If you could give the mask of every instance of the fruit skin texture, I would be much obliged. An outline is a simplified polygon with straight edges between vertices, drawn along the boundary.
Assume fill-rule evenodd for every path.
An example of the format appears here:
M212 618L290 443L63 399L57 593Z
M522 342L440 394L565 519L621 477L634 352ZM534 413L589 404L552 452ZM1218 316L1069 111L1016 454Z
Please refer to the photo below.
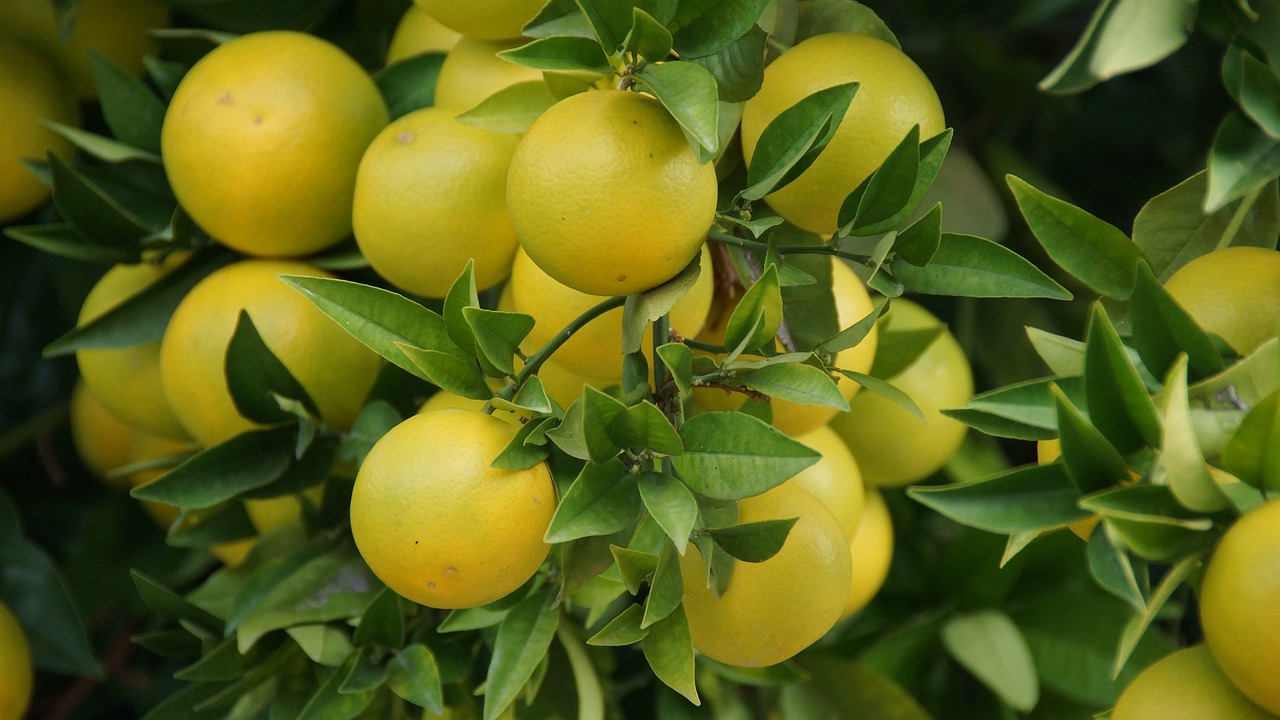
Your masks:
M44 160L48 147L65 159L72 158L73 148L69 142L36 122L42 118L69 125L77 125L78 114L75 104L52 67L41 57L22 46L7 41L0 43L0 107L5 108L0 118L0 136L5 139L0 145L0 224L19 218L37 207L49 197L50 190L19 161L25 158Z
M497 92L517 83L544 80L541 71L500 58L495 53L520 46L524 41L492 41L463 37L448 52L440 69L435 88L434 106L451 110L456 114L470 109Z
M245 254L266 257L300 256L328 248L351 232L351 214L357 167L367 145L389 121L387 109L372 79L358 64L335 46L308 34L286 31L252 33L224 43L197 62L181 82L166 113L160 138L164 167L180 204L200 226L222 243Z
M196 285L175 310L161 343L160 367L163 389L184 429L201 444L209 447L258 426L239 414L230 395L225 376L225 355L242 309L247 310L264 342L303 386L317 406L325 423L340 430L350 428L382 364L379 357L344 331L302 295L277 277L283 274L319 277L333 277L325 272L298 261L244 260L217 270Z
M521 37L522 27L534 17L544 4L544 0L415 0L443 24L469 37L485 39L505 39Z
M357 476L351 502L351 527L358 549L375 574L398 594L432 608L468 608L490 603L517 589L537 571L551 547L542 540L557 504L549 469L542 463L521 472L491 468L491 463L515 434L515 429L503 421L478 411L445 409L412 416L386 434L373 446Z
M863 393L852 400L850 411L836 416L830 423L850 447L867 483L883 487L899 487L923 479L943 466L963 441L967 429L962 423L941 414L941 409L962 406L973 393L973 380L970 365L958 343L948 330L944 330L913 363L887 380L911 396L924 415L925 423L896 404L872 393ZM941 322L925 309L909 301L896 299L889 311L887 331L910 331L936 326Z
M550 341L568 324L601 301L601 297L580 292L559 282L547 274L523 251L518 251L511 272L512 301L515 311L534 316L536 324L524 342L525 349L533 351ZM616 308L594 319L567 340L552 356L558 366L582 375L618 381L622 375L622 308ZM693 287L671 308L669 320L671 328L686 337L695 337L701 330L712 302L714 283L709 250L704 246L702 253L701 272ZM642 336L642 348L648 357L653 356L652 322Z
M353 223L357 242L373 269L397 287L431 298L444 298L470 258L475 260L474 275L477 288L483 291L506 278L518 244L506 211L506 175L518 138L514 135L475 128L455 120L451 111L429 108L409 113L390 124L373 140L360 164L355 187Z
M70 427L73 443L78 456L95 477L103 480L113 487L127 487L127 483L119 480L106 480L106 474L110 471L128 464L127 456L130 444L135 432L134 428L111 413L81 381L76 384L71 395L70 408Z
M1212 718L1224 720L1275 720L1273 716L1254 705L1234 687L1216 664L1208 647L1202 644L1179 650L1154 663L1136 677L1122 693L1111 716L1111 720L1208 720Z
M105 349L85 349L76 352L76 359L85 383L97 398L110 412L124 421L153 433L178 439L187 437L162 389L160 374L160 341L124 347ZM184 251L171 254L160 263L119 264L107 271L86 296L78 317L78 327L86 325L145 289L180 265L190 255Z
M832 262L832 291L839 328L846 328L869 314L875 307L861 280L843 262ZM827 424L840 412L836 408L808 405L786 400L773 400L772 405L772 424L790 437L799 437ZM878 343L878 328L874 327L859 344L836 354L833 365L838 368L864 373L870 372ZM713 388L702 388L692 391L698 406L704 410L735 410L745 402L747 396ZM723 311L697 339L718 345L723 343L727 324L732 313L731 307ZM842 395L851 402L862 387L843 375L837 375L837 385Z
M726 592L718 600L706 585L702 554L691 543L679 561L683 583L683 605L687 616L694 648L719 662L744 667L764 667L786 660L815 642L833 626L845 604L851 580L851 566L847 540L834 516L813 496L799 487L786 482L762 494L739 501L739 523L798 517L780 552L762 563L737 562Z
M678 274L700 250L714 217L718 195L714 166L699 163L674 119L654 100L629 91L597 90L570 96L550 108L533 124L515 151L508 179L508 205L518 240L531 259L552 278L583 293L598 295L627 295L654 288Z
M787 481L798 485L820 500L834 515L846 537L852 537L858 529L863 518L865 502L865 491L860 472L852 455L837 433L825 425L797 438L802 443L821 454L822 458Z
M0 678L0 720L18 720L23 717L30 703L34 684L32 659L29 645L22 629L7 605L0 601L0 666L4 671Z
M1208 564L1200 590L1200 614L1206 641L1222 671L1242 693L1259 706L1274 714L1280 714L1280 677L1275 670L1280 667L1280 571L1280 501L1273 500L1245 514L1224 535Z
M424 53L444 53L449 51L461 37L459 33L441 24L430 15L421 5L412 4L402 17L393 34L388 51L387 65Z
M826 88L850 82L861 83L836 134L814 163L793 182L764 198L785 219L811 232L830 233L837 229L839 209L846 196L876 169L917 123L922 141L945 130L942 106L928 78L904 53L882 40L856 33L827 33L810 38L792 47L766 68L761 90L745 103L740 129L745 160L751 161L761 134L774 118L810 94Z
M863 515L856 531L850 539L849 543L852 565L852 579L847 600L841 615L841 620L850 617L867 605L879 591L887 577L891 565L894 546L892 519L881 492L874 488L867 488Z
M1177 270L1165 283L1165 288L1203 328L1222 337L1240 354L1249 354L1280 331L1280 251L1257 247L1235 246L1200 256Z

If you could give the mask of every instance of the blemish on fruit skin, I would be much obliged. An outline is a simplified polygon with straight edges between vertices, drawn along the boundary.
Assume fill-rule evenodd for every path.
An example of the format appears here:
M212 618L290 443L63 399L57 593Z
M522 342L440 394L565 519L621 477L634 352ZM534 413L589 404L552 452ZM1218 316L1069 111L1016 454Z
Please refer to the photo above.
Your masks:
M234 101L230 91L224 91L224 93L220 96L216 102L219 105L235 105Z
M415 138L415 133L408 131L404 131L397 134L396 137L397 141L404 143L412 142Z
M624 275L620 275L616 278L618 282L622 282L626 280L628 276Z
M433 582L428 582L426 586L430 589L434 589L437 585Z
M261 125L263 120L262 116L260 115L255 115L254 120L254 124L257 125Z
M456 572L457 570L456 568L451 566L447 566L445 569L446 574L452 574Z

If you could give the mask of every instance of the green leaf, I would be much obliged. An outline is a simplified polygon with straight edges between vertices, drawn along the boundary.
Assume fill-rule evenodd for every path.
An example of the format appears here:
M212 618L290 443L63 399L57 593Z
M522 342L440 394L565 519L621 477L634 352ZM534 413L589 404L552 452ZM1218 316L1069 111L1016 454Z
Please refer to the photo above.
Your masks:
M611 54L619 48L631 27L633 3L628 0L575 0L593 33L607 54ZM487 714L485 720L492 720Z
M562 451L574 458L582 460L590 460L590 454L584 433L583 422L583 398L578 398L566 410L564 416L558 424L546 432L547 438Z
M1077 44L1056 68L1040 82L1041 89L1054 93L1070 93L1081 92L1109 78L1153 65L1174 52L1186 41L1189 28L1193 26L1197 4L1179 0L1105 0L1098 7Z
M878 304L873 311L850 326L841 330L834 335L818 344L817 349L823 351L831 353L838 353L856 346L866 338L879 320L888 310L891 303L887 300ZM882 350L883 332L877 339L877 356Z
M657 406L646 400L627 408L623 412L614 417L608 428L609 435L618 446L629 448L646 448L658 455L672 456L679 455L683 450L683 445L677 430Z
M870 373L872 376L884 379L891 379L904 371L918 360L923 354L947 329L945 325L939 324L930 327L908 330L900 330L893 327L891 312L888 324L878 336L875 357Z
M647 635L641 641L643 654L657 678L695 705L700 705L694 678L694 658L691 636L683 606L678 606L666 618L649 626Z
M1205 213L1203 204L1208 188L1208 172L1202 171L1148 201L1134 219L1133 239L1148 261L1152 271L1164 282L1178 269L1192 259L1216 249L1220 244L1273 247L1280 223L1280 203L1274 184L1266 188L1251 205L1239 200L1227 204L1212 213Z
M123 143L138 148L156 156L160 153L160 133L165 113L165 105L141 80L132 73L120 67L91 48L88 53L98 92L104 120L115 136Z
M978 237L948 233L943 233L937 250L927 267L917 267L897 257L888 264L892 274L908 288L926 294L989 298L1019 297L1067 300L1072 298L1072 294L1029 262L1003 246Z
M762 421L741 413L727 412L710 412L686 420L680 433L685 445L685 453L672 459L673 466L689 488L703 495L718 499L738 499L757 495L777 485L818 461L820 455L804 445L786 436Z
M411 57L386 67L374 74L373 78L387 105L391 120L397 119L413 111L433 106L436 83L445 55L438 53L426 53Z
M1202 556L1196 554L1181 559L1172 566L1157 587L1143 612L1133 618L1126 627L1120 643L1112 669L1113 676L1118 674L1123 669L1149 627L1173 593L1202 563Z
M208 508L251 490L265 486L279 478L289 467L293 457L295 430L290 427L248 431L198 453L153 482L134 488L130 493L133 498L165 503L187 509Z
M645 611L641 605L633 603L586 641L589 645L611 647L629 645L640 641L648 634L648 630L640 626Z
M997 695L1004 703L1021 712L1030 712L1036 705L1040 696L1039 682L1026 640L1017 626L1006 614L997 610L982 610L974 612L954 615L942 626L941 640L949 655Z
M399 596L389 588L384 587L373 598L362 613L353 637L354 642L358 645L374 644L397 647L402 643L405 629L403 613Z
M627 407L613 397L588 385L584 387L580 405L581 409L580 431L591 461L603 465L618 454L623 448L612 438L609 429L615 419L626 411ZM569 418L567 413L564 421L568 422Z
M387 686L399 697L433 713L441 713L443 709L443 693L439 668L435 657L426 645L415 643L404 648L394 655L387 664Z
M733 311L726 326L724 343L726 347L743 351L756 349L772 342L780 327L783 319L783 302L779 285L776 266L770 266L746 292Z
M682 556L698 516L698 506L695 498L685 485L674 477L656 472L647 472L636 477L636 484L645 507L649 513L669 537L678 553Z
M702 66L686 61L670 61L665 63L644 65L634 76L639 86L652 93L667 110L692 140L691 144L698 153L701 161L706 162L715 157L720 151L718 126L719 106L716 82L710 72Z
M119 263L138 263L141 259L140 247L122 245L118 246L104 245L82 235L68 223L51 223L42 225L10 226L2 229L5 236L49 254L98 265L113 265Z
M1225 367L1222 355L1208 334L1197 325L1192 317L1168 293L1145 263L1141 263L1130 307L1131 323L1134 330L1130 341L1141 357L1143 362L1151 372L1162 375L1168 372L1180 353L1185 353L1197 378L1207 377L1222 371Z
M307 561L279 581L244 615L235 628L238 646L243 654L268 632L301 624L345 620L359 616L381 588L355 549L325 552Z
M1280 77L1273 68L1244 49L1240 42L1234 42L1228 47L1223 64L1223 81L1227 89L1241 110L1260 128L1273 137L1280 137Z
M942 205L938 203L909 227L898 233L893 246L896 256L917 267L925 267L930 262L940 246L941 241Z
M604 720L606 703L604 689L592 658L579 635L567 625L560 625L557 630L557 636L568 658L574 679L579 710L579 717L583 720Z
M340 279L282 275L281 279L299 291L355 338L397 366L419 377L423 377L417 364L410 360L400 346L405 345L446 354L463 362L470 358L449 338L443 317L395 292Z
M475 360L460 359L451 353L433 350L426 350L404 343L397 343L395 347L401 357L409 361L414 369L413 373L444 390L466 398L489 401L493 396L493 392L485 382L483 373Z
M1087 493L1106 488L1128 479L1128 468L1123 458L1102 431L1094 426L1066 397L1056 385L1051 385L1050 390L1054 397L1057 410L1057 421L1063 461L1068 475L1082 492Z
M443 301L442 313L445 329L450 340L467 355L474 355L476 351L475 332L464 314L465 309L479 307L479 300L474 278L474 259L468 258L462 271L452 284Z
M568 36L552 36L537 39L515 48L499 52L498 57L517 64L544 71L557 71L611 73L613 69L599 43L590 39Z
M845 370L840 370L839 372L860 385L866 390L886 399L894 403L916 417L922 422L926 422L922 412L914 400L905 392L888 382L872 376Z
M788 184L809 168L833 137L858 89L858 83L846 83L821 90L809 95L781 113L764 129L758 141L748 169L747 187L739 192L739 197L749 201L758 200Z
M638 593L642 585L656 569L658 558L656 554L611 545L610 549L626 588L633 595Z
M522 29L522 34L527 37L548 37L558 35L569 35L577 37L590 38L594 37L591 27L575 0L550 0L539 11Z
M765 52L768 37L765 33L752 30L712 55L686 59L707 69L716 81L719 100L728 103L741 103L753 97L759 90L763 82ZM722 117L726 114L722 107Z
M790 531L799 518L769 520L735 525L722 528L713 528L706 531L720 548L734 558L747 562L758 563L768 560L781 550Z
M324 624L304 624L284 629L290 638L294 640L312 662L325 667L338 667L352 654L353 646L346 632L336 627ZM225 643L232 652L236 652L233 639L228 639ZM234 679L243 673L238 672L230 679Z
M1139 612L1146 606L1149 581L1146 574L1145 565L1141 565L1143 574L1139 577L1138 572L1125 549L1116 545L1108 532L1093 532L1089 537L1087 550L1090 573L1103 589L1124 601Z
M634 479L620 459L615 457L602 464L587 463L561 499L544 536L544 542L559 543L584 537L609 535L625 528L634 521L641 508L641 499Z
M352 720L361 716L373 701L375 692L371 691L360 693L341 693L341 687L358 658L358 654L352 653L343 667L331 673L307 702L298 716L298 720Z
M1175 498L1187 509L1202 512L1215 512L1226 508L1229 502L1212 476L1202 454L1192 421L1187 391L1187 359L1181 355L1166 378L1163 402L1164 428L1160 443L1161 453L1158 466Z
M490 96L474 107L458 115L457 120L471 126L491 131L507 133L525 133L543 113L558 101L544 81L529 81L510 85ZM594 47L599 48L593 42L587 41Z
M1059 463L1043 466L1027 466L974 482L934 487L919 486L908 488L907 493L913 499L962 524L992 532L1008 534L1038 530L1060 526L1088 517L1088 513L1076 506L1079 493Z
M552 607L553 591L549 589L531 594L514 607L499 626L485 683L483 720L494 720L511 705L546 655L557 628L560 613Z
M632 26L623 43L623 53L633 54L650 62L659 62L665 60L672 50L672 35L659 21L643 9L638 7L633 9L633 19Z
M462 313L473 333L476 347L490 363L508 376L515 375L514 358L519 351L520 344L532 329L535 322L533 317L525 314L484 309L477 307L465 307Z
M840 231L842 235L852 234L862 236L878 235L891 229L903 220L914 208L907 205L914 191L920 164L920 126L915 124L877 169L844 199L839 212Z
M808 405L836 408L841 411L848 411L849 405L833 379L824 371L804 363L788 363L767 366L751 373L744 379L748 386L772 398Z
M132 247L158 229L152 226L110 195L81 171L66 162L53 152L47 152L47 161L53 184L53 200L64 219L80 233L103 245Z
M1027 335L1038 355L1055 375L1065 377L1084 375L1085 346L1083 342L1051 333L1041 329L1028 326L1026 330Z
M384 665L378 664L372 659L376 652L366 646L358 649L350 671L343 680L338 692L345 694L356 694L376 690L386 684L388 674L387 669Z
M135 569L130 573L139 596L148 609L159 618L166 621L188 623L211 634L221 636L223 631L223 620L189 602L159 582Z
M666 314L693 288L701 274L702 253L698 253L675 277L659 286L641 293L628 296L623 308L623 337L621 349L623 354L639 352L642 346L643 335L649 328L649 324L657 321Z
M655 352L671 374L671 378L682 395L686 395L692 390L693 360L693 351L686 345L682 343L669 343L656 347Z
M969 400L966 408L980 411L1033 428L1040 428L1050 431L1047 437L1055 437L1057 428L1057 406L1050 389L1055 384L1060 388L1075 407L1085 407L1084 385L1080 378L1070 377L1050 377L1016 383L976 395ZM947 410L944 414L959 418L963 414ZM1047 439L1037 435L1026 439Z
M541 418L532 420L521 426L517 433L492 463L492 467L508 470L527 470L546 460L551 452L545 445L528 442L537 433L544 433L548 424L553 422L553 418Z
M1208 188L1203 207L1205 212L1212 213L1240 198L1258 191L1265 185L1280 176L1280 139L1270 137L1237 111L1232 111L1225 118L1215 138L1208 160Z
M650 588L644 604L644 615L639 626L646 630L654 624L670 616L673 611L680 607L683 591L683 583L678 556L671 543L664 543L650 582Z
M1140 557L1157 562L1168 562L1207 545L1212 539L1208 531L1212 526L1212 521L1201 514L1189 511L1181 506L1167 486L1147 485L1134 485L1098 493L1082 499L1079 504L1086 510L1096 512L1103 516L1109 527L1115 531L1127 547Z
M1272 393L1248 411L1243 421L1227 443L1222 461L1224 469L1252 486L1270 491L1280 490L1280 393Z
M274 399L274 394L300 401L313 416L319 416L319 412L309 395L288 369L275 355L263 340L247 311L242 309L226 351L225 370L229 389L237 410L246 418L260 424L284 422L292 418Z
M1148 391L1110 319L1101 305L1097 303L1093 310L1087 331L1085 357L1085 389L1090 418L1099 431L1122 453L1130 453L1145 445L1159 445L1161 432L1160 421Z
M1273 339L1262 344L1255 351L1214 376L1199 382L1189 388L1189 394L1196 406L1214 410L1238 411L1256 404L1280 387L1280 377L1275 370L1280 364L1280 341Z
M804 0L797 4L797 20L795 34L795 42L799 42L819 34L838 32L849 32L865 34L875 37L900 49L901 45L891 30L875 12L864 4L847 0Z
M1037 239L1056 264L1100 294L1120 299L1128 299L1134 285L1136 267L1142 252L1122 231L1075 206L1046 194L1017 177L1009 175L1006 179L1022 214Z
M720 0L716 2L692 2L686 0L681 3L672 24L677 28L674 34L674 48L681 57L705 57L717 53L752 29L763 12L769 0Z
M174 547L193 547L208 548L216 544L254 537L256 532L242 503L227 503L209 511L198 514L198 521L194 521L195 514L181 516L180 520L172 524L168 530L166 541Z
M139 161L160 164L160 156L137 147L71 126L47 120L38 120L40 124L68 140L79 149L99 159L109 163L117 163L133 161Z

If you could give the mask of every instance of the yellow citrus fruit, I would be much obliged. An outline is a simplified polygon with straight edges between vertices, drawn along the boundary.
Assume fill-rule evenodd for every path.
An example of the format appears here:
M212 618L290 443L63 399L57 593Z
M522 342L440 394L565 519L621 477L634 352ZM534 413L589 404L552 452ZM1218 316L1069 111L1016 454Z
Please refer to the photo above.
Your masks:
M866 606L876 595L886 579L891 565L894 545L893 529L891 516L880 491L874 488L867 488L864 511L858 527L849 542L852 566L852 580L841 618L850 617Z
M178 438L187 437L162 390L159 365L160 341L106 349L84 349L76 352L77 362L85 383L99 400L115 415L130 424L157 434ZM181 264L189 255L185 252L174 252L158 263L119 264L107 271L87 295L79 313L78 325L83 327L142 291Z
M546 273L524 252L519 251L511 270L512 299L515 311L533 316L536 323L524 344L527 349L535 350L554 338L573 320L602 301L601 297L580 292L559 282ZM594 319L566 341L552 356L558 365L581 375L620 379L622 371L622 324L623 310L619 307ZM709 251L704 247L702 253L702 270L694 286L672 307L669 317L670 327L686 337L695 337L701 330L712 301L714 282ZM653 343L651 322L642 336L642 348L648 357L652 357Z
M291 494L270 498L245 500L245 508L251 523L259 535L264 535L280 527L299 521L302 517L303 501L319 507L324 497L324 483L308 487L300 494Z
M798 484L823 503L833 514L847 537L852 537L858 528L864 514L865 492L860 472L850 451L836 432L825 425L796 438L802 443L821 454L822 458L786 482Z
M223 244L248 255L274 257L306 255L326 248L349 234L357 167L368 144L390 120L380 93L367 73L339 48L314 36L288 31L252 33L226 42L198 61L182 80L165 115L161 140L165 170L179 202L197 223Z
M8 606L0 601L0 666L4 671L0 676L0 720L21 720L30 704L34 683L32 658L29 645L22 628Z
M802 99L822 89L851 82L861 83L835 136L811 166L794 181L764 198L786 220L811 232L830 233L837 229L839 210L846 196L879 166L917 123L922 141L945 130L942 106L929 80L913 62L897 48L871 36L854 33L831 33L814 36L792 47L766 68L760 91L745 103L741 123L741 137L745 159L750 163L762 133L773 119Z
M375 574L394 591L415 602L434 608L464 608L487 604L516 590L537 571L551 547L542 540L556 506L556 495L549 471L543 462L527 470L509 471L490 466L516 433L512 426L483 412L447 409L414 415L383 436L370 451L356 478L351 504L351 527L358 549Z
M44 160L47 149L51 149L64 159L70 159L74 151L70 142L37 123L41 119L69 125L76 125L78 112L74 102L54 70L44 59L21 45L0 40L0 105L5 110L0 116L0 136L5 139L0 145L0 224L16 219L33 210L49 197L50 189L21 163L22 159Z
M1165 283L1165 288L1204 329L1220 336L1241 354L1248 354L1280 332L1280 252L1268 248L1236 246L1202 255L1178 269Z
M436 107L412 112L394 121L373 141L361 161L355 187L353 221L356 240L372 268L396 286L425 297L444 298L469 259L473 259L476 288L483 290L497 284L509 274L517 245L506 205L506 175L518 136L476 128L455 120L452 113Z
M80 459L96 478L105 480L108 472L128 464L128 449L135 430L132 426L112 414L94 395L81 380L74 387L70 403L70 428L74 446ZM123 483L108 481L109 486L124 487Z
M1274 670L1280 666L1280 570L1280 501L1273 500L1243 515L1224 535L1207 566L1200 590L1200 615L1206 641L1220 667L1233 684L1255 703L1274 714L1280 714L1280 677Z
M508 205L518 240L531 259L551 277L580 292L597 295L627 295L654 288L672 278L699 253L716 212L717 186L713 165L700 163L675 120L657 101L634 92L597 89L565 98L541 115L524 136L513 157L508 182Z
M239 414L230 394L225 375L225 355L242 310L247 311L262 339L310 395L326 424L339 429L350 428L382 365L379 357L340 327L301 294L278 278L283 274L330 278L330 274L298 261L244 260L217 270L197 284L176 308L161 342L161 377L164 391L184 429L201 444L210 447L256 426Z
M481 412L486 403L485 401L460 396L445 390L439 390L425 401L418 413L427 413L438 410L451 409L457 409ZM520 419L515 413L496 408L492 414L518 430L522 425Z
M941 415L941 409L962 406L973 393L973 380L970 365L954 336L945 328L914 361L887 381L911 396L925 417L923 421L891 401L872 393L862 393L851 401L851 410L834 417L830 424L850 446L867 483L883 487L898 487L923 479L943 466L963 442L966 427L958 421ZM941 322L925 309L907 300L893 300L887 321L886 331L914 331L938 326Z
M1111 720L1207 720L1211 718L1226 720L1274 720L1274 716L1253 704L1234 687L1215 662L1208 647L1202 644L1177 651L1152 664L1136 677L1122 693L1111 715ZM1274 668L1262 668L1264 672Z
M843 262L832 262L832 291L838 323L841 328L846 328L868 315L875 308L862 281ZM826 424L836 416L839 410L834 408L803 404L785 400L773 400L772 405L772 425L792 437L804 435ZM874 328L859 344L838 353L834 359L834 367L864 373L869 371L873 362L878 342L878 329ZM692 391L698 406L704 410L731 410L739 408L747 400L745 395L714 388L700 388ZM727 325L733 309L729 307L711 321L698 339L713 344L722 344ZM837 375L837 386L846 400L852 400L862 387L843 375Z
M438 22L420 5L412 4L402 17L393 34L388 51L387 64L390 65L410 57L426 53L447 53L460 38L460 34Z
M470 109L497 92L518 83L543 80L543 72L498 57L496 53L521 45L521 41L492 41L463 37L449 50L439 71L434 92L434 106L446 109L456 114Z
M707 585L702 554L691 544L680 561L683 584L683 605L688 618L694 648L711 658L727 664L746 667L770 666L789 658L815 642L835 624L846 601L852 575L847 539L835 518L820 501L798 486L785 483L764 493L739 502L739 523L798 518L779 553L761 563L735 562L732 576L724 594L718 599Z
M618 378L600 377L585 375L565 368L555 361L554 356L542 364L537 373L548 396L563 408L567 408L582 395L586 386L590 386L598 390L603 390L619 382Z
M516 38L521 36L523 26L530 21L545 4L544 0L415 0L443 24L469 37L488 39Z
M74 94L81 99L89 99L98 95L89 53L91 49L131 73L139 74L144 70L143 56L158 54L158 45L146 34L147 30L168 27L169 11L165 4L156 0L85 0L77 4L73 24L64 41L54 10L54 4L43 0L7 0L0 4L0 36L9 36L27 44L45 55L54 63Z

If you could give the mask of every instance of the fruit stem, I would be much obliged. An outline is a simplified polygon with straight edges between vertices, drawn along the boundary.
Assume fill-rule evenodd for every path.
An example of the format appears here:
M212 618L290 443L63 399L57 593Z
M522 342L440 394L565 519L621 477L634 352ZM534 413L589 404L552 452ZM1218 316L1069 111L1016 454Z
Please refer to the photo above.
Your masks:
M540 349L530 357L513 382L504 387L498 396L505 400L511 400L527 380L536 373L543 363L579 330L592 320L611 310L622 306L626 300L626 296L614 296L606 299L587 310L568 324Z
M817 254L837 256L866 266L873 259L868 255L850 252L827 246L780 246L775 249L780 257L784 257L788 254ZM718 242L757 252L767 252L769 248L767 243L756 240L739 237L713 230L708 233L709 238Z
M1232 215L1228 225L1224 230L1216 246L1214 251L1224 249L1230 246L1237 234L1244 221L1248 216L1261 192L1261 186L1244 194L1240 201L1240 205Z

